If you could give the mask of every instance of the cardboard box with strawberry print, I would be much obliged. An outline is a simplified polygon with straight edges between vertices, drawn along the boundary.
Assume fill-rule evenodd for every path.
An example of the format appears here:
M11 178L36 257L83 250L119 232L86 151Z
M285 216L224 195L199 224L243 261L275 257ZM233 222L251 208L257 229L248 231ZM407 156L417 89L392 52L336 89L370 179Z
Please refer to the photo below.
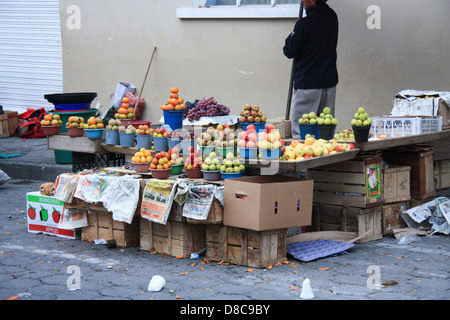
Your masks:
M58 224L64 209L64 202L61 201L53 197L43 195L38 192L27 193L27 224L28 232L48 234L71 239L81 239L81 228L73 229L64 229L59 227Z

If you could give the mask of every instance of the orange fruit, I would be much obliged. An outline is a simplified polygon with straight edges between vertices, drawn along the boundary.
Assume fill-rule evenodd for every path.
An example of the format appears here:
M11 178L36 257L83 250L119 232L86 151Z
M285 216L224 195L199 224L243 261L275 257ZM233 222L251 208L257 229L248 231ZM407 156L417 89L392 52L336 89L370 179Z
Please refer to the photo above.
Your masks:
M171 93L178 93L179 92L179 88L177 87L173 87L170 89Z
M167 110L175 110L175 109L174 105L170 104L167 105Z
M178 99L178 97L179 97L177 93L171 93L170 96L170 98Z
M97 123L97 128L102 129L100 128L104 128L104 124L101 122L99 123Z
M182 104L184 101L185 100L181 97L178 97L177 101L178 99L178 104Z
M162 104L160 108L162 110L166 110L167 109L167 105L163 104Z
M118 109L118 113L121 114L127 114L128 112L126 108L119 107L121 108Z
M93 125L97 124L97 121L95 117L90 117L87 122L88 125Z
M130 99L127 97L123 97L122 100L123 103L129 103Z
M180 111L182 110L182 106L179 104L175 106L175 110Z
M133 107L129 107L127 110L128 113L133 113L134 112L134 108Z
M178 104L178 99L173 98L169 98L171 99L168 99L167 103L170 104L172 104L174 106Z

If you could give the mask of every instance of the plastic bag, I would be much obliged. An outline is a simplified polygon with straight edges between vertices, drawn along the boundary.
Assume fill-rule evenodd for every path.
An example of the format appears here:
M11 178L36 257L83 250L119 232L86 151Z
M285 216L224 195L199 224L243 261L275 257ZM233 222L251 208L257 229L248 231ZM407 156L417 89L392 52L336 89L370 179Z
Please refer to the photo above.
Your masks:
M0 169L0 186L7 182L7 181L11 179L7 174Z

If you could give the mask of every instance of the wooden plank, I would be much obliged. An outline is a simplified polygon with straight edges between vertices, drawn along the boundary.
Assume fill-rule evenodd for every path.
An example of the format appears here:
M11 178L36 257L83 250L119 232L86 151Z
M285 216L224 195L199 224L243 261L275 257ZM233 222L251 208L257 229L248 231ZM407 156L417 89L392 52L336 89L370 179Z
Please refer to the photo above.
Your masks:
M363 170L359 173L348 172L344 173L338 173L330 171L322 171L308 170L308 179L311 179L315 181L324 181L332 183L343 183L354 184L365 185L365 175Z
M421 143L431 142L442 139L450 139L450 130L443 130L443 131L432 133L426 133L418 135L408 136L403 137L393 138L382 140L373 140L363 143L355 143L355 146L361 151L381 150L386 149L394 148L394 147L410 145Z
M350 241L356 237L358 233L354 232L332 231L317 231L313 232L308 232L300 234L295 235L287 238L287 243L304 242L318 240L325 240L342 241L346 242Z
M101 145L104 139L90 139L86 137L71 137L67 134L57 134L59 135L47 136L47 146L49 149L67 151L77 152L84 153L106 153L102 150Z
M0 138L8 137L10 136L9 129L8 116L7 114L4 114L0 115Z
M128 155L133 155L138 151L137 147L122 147L119 145L109 145L103 142L105 141L103 140L100 145L100 149L101 148L103 152L118 153Z
M354 159L357 155L359 153L359 149L353 149L353 150L332 154L327 155L299 161L272 160L258 159L248 159L244 162L247 168L252 169L258 168L260 169L264 168L272 170L285 171L297 171L306 169L319 167Z

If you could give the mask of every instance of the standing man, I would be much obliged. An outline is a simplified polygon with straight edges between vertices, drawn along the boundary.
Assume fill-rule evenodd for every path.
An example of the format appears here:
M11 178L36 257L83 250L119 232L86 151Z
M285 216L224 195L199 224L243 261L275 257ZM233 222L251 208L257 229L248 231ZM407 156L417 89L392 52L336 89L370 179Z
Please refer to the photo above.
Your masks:
M304 113L315 112L318 116L327 105L331 110L331 114L334 115L335 109L336 86L338 82L337 61L338 21L336 13L326 4L326 0L302 0L307 14L296 22L293 32L286 38L283 50L285 56L290 59L295 59L294 72L294 88L290 113L292 137L296 139L300 138L298 121Z

